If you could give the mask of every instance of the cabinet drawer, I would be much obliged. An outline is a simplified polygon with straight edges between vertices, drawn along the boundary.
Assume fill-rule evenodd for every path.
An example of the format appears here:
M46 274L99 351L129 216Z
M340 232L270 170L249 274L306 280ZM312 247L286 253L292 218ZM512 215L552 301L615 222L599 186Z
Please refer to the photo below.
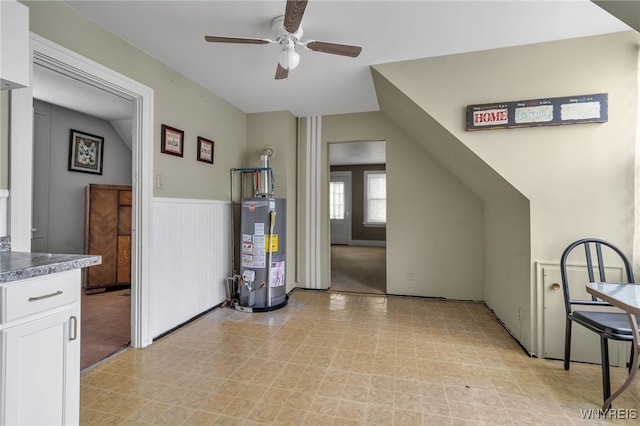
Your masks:
M47 275L31 279L20 280L6 285L1 288L2 318L3 323L8 322L62 306L79 302L80 284L78 271L65 272Z

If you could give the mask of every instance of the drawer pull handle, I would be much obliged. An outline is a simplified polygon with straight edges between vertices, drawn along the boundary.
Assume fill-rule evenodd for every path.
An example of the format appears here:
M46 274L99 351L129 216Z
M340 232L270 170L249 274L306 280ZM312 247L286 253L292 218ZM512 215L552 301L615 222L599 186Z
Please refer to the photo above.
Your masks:
M29 297L28 301L32 302L52 297L63 294L63 291L60 290L56 291L56 292L39 296Z
M76 316L72 316L71 315L70 320L69 341L73 341L77 339L78 336L77 331L77 327L78 321Z

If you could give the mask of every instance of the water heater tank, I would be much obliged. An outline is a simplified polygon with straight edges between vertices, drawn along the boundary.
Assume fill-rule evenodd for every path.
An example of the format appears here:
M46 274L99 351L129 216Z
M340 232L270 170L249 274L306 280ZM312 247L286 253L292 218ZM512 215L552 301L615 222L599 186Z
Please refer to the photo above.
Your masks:
M240 250L240 274L242 281L238 291L239 296L237 310L262 311L278 309L286 305L287 300L285 280L286 245L286 200L277 198L248 198L241 201Z

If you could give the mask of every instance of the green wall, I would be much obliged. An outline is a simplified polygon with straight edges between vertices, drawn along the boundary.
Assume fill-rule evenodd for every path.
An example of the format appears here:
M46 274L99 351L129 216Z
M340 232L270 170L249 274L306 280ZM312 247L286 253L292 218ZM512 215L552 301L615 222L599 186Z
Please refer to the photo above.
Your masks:
M243 163L246 146L246 115L235 107L138 49L84 17L60 1L23 1L30 8L30 27L31 31L124 75L150 87L154 90L154 175L163 175L164 189L154 189L154 196L165 197L227 200L229 196L229 169ZM184 154L182 158L160 153L160 130L162 123L184 131ZM197 136L215 141L214 165L196 161Z
M529 349L536 353L537 323L543 312L535 269L536 262L558 262L562 251L573 240L590 236L611 240L630 256L633 252L634 220L634 183L638 101L638 32L632 31L605 35L379 65L374 66L374 80L383 112L410 134L455 176L481 198L484 205L486 245L485 250L485 300L517 338ZM466 132L466 105L473 104L589 94L608 93L608 123Z

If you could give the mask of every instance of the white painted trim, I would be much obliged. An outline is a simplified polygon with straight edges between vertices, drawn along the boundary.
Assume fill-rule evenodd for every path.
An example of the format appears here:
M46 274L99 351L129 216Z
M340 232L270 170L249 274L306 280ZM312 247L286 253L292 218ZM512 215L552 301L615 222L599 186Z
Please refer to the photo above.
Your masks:
M9 189L11 194L9 201L9 232L12 242L12 251L31 252L32 205L33 121L33 100L31 87L11 90L10 139L10 185Z
M544 335L545 302L544 297L544 281L543 270L546 268L556 268L560 270L560 261L535 261L536 272L535 279L536 284L535 293L535 308L532 312L533 316L532 324L534 328L532 332L533 339L532 340L533 346L529 352L529 355L540 358L545 358ZM582 268L587 269L588 265L586 263L572 262L567 262L567 267L576 268ZM624 275L624 270L622 266L611 266L610 269L619 271Z
M329 171L330 176L329 181L332 182L334 178L342 178L346 181L345 194L345 217L347 228L346 240L348 245L351 245L352 239L352 171ZM331 245L333 243L332 238L333 232L330 218L329 241Z
M532 336L535 336L532 340L533 347L531 348L530 355L542 358L544 358L544 288L543 269L546 267L560 267L560 263L557 261L535 261L536 273L535 278L536 282L535 301L536 309L531 312L535 315L532 319L532 324L534 328Z
M637 113L636 120L635 138L634 191L634 228L632 250L632 265L634 277L640 277L640 90L637 90L636 99L636 109ZM636 59L638 69L640 69L640 46L637 46ZM637 87L640 87L640 72L637 72Z
M132 347L143 347L151 344L149 305L152 214L153 146L154 93L152 89L36 34L30 33L31 53L34 62L133 101L134 105L132 152L132 183L134 199L132 216ZM31 226L31 204L32 192L31 183L33 134L32 129L32 89L20 89L15 91L18 98L16 103L12 92L12 151L19 151L12 154L12 176L11 230L12 246L17 250L30 250ZM24 95L21 90L29 90Z
M9 216L8 203L8 199L10 194L9 190L5 189L0 189L0 236L5 236L10 235L6 232L8 232L8 220Z
M306 136L306 156L305 160L306 166L305 192L306 230L305 251L306 271L305 275L307 288L322 289L321 250L322 246L321 231L323 220L321 208L322 204L322 160L321 116L307 117Z
M368 210L369 188L369 175L379 175L384 174L386 180L386 170L365 170L363 178L363 227L386 227L386 220L384 223L368 222ZM386 197L385 199L385 207L386 205Z

